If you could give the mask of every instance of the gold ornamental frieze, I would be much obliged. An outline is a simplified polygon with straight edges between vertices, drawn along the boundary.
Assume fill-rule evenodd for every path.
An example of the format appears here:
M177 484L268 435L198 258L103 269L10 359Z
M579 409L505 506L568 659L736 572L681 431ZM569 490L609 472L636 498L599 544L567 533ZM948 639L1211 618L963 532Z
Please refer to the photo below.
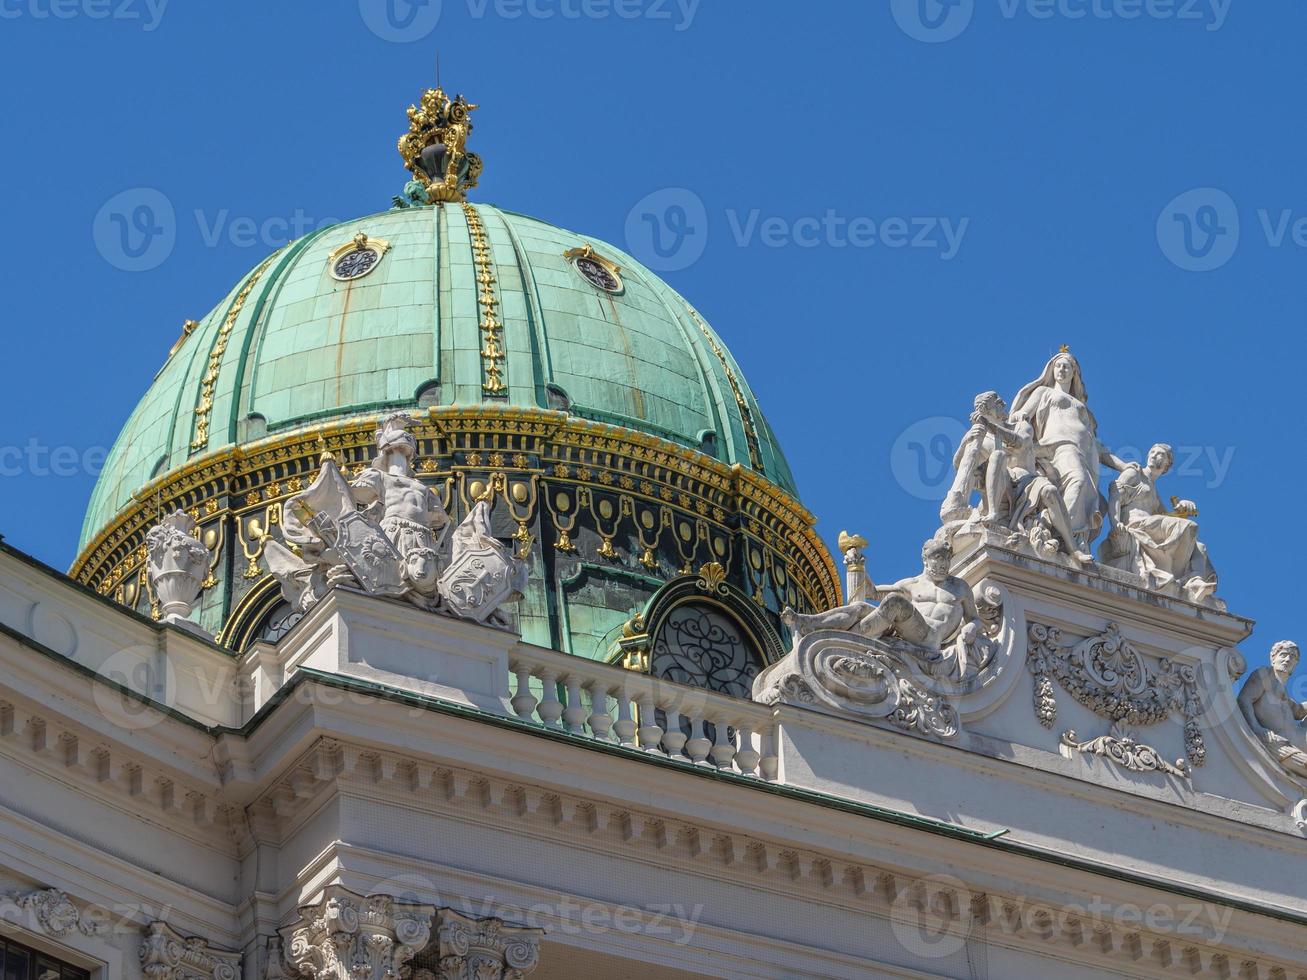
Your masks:
M788 603L803 608L828 608L841 599L835 565L813 529L813 517L787 493L740 465L731 466L665 439L548 410L484 405L431 408L416 414L412 431L418 443L417 471L451 511L485 498L512 523L510 536L521 556L545 546L568 558L670 578L716 563L733 570L740 589L760 606ZM363 471L373 456L374 412L270 437L194 458L189 465L144 487L110 525L86 546L70 572L77 580L130 606L137 599L145 533L159 515L180 507L192 515L219 552L231 555L227 620L233 619L255 591L270 598L260 560L265 542L277 532L283 502L312 482L322 451L330 452L348 475ZM212 573L205 587L219 584Z

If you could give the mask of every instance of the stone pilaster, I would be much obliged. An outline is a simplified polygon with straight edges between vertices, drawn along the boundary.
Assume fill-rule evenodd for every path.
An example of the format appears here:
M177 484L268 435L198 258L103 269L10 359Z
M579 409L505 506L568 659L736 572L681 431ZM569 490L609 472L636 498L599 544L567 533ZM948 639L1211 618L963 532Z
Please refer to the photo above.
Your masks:
M438 939L440 980L521 980L537 967L539 960L539 940L543 933L541 929L511 926L496 918L474 919L449 909L441 909L439 913Z
M409 976L411 959L430 942L435 907L401 902L384 895L361 897L337 885L327 887L319 903L300 907L300 921L280 930L287 963L301 975L316 980L401 980Z

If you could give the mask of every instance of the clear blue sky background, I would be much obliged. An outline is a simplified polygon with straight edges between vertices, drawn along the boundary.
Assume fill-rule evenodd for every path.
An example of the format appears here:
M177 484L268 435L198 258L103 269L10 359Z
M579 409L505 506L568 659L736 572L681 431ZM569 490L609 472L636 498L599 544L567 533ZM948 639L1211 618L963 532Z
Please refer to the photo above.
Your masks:
M203 313L285 236L282 221L345 218L384 209L405 179L393 144L440 48L445 82L481 103L473 144L487 162L477 199L541 217L679 267L666 274L726 338L760 398L828 542L845 526L868 535L871 574L886 581L916 570L919 544L936 526L943 438L955 436L977 390L994 387L1009 397L1065 342L1080 356L1104 440L1115 448L1174 442L1183 470L1164 489L1193 499L1232 610L1260 621L1244 652L1260 663L1271 640L1302 635L1297 528L1303 482L1303 298L1307 252L1282 220L1307 216L1301 62L1307 7L1289 0L1096 0L964 0L956 9L912 2L821 3L607 0L445 0L430 33L432 8L385 10L387 0L229 0L210 4L135 0L0 0L0 76L4 89L2 179L5 383L0 388L0 448L23 450L0 458L0 529L10 542L61 568L72 562L97 448L109 445L187 319ZM95 216L117 193L142 187L160 190L176 209L176 247L156 269L122 272L94 239ZM957 250L899 245L893 219L967 222ZM670 257L650 256L645 211L675 223L681 205L693 230ZM887 233L870 244L820 227L827 214ZM65 450L59 476L32 446Z

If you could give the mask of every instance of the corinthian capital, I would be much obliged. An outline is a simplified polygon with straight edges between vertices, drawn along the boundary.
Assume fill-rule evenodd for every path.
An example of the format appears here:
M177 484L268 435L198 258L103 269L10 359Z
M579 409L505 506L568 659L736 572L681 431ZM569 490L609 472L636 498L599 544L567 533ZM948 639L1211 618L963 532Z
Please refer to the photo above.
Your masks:
M279 930L286 950L286 961L299 973L314 980L402 980L409 976L411 960L430 940L434 907L397 901L388 896L362 897L335 885L328 887L319 903L300 907L300 922Z
M476 919L462 915L450 909L442 909L439 914L438 940L440 980L523 980L538 964L541 929L511 926L496 918Z
M143 974L151 980L241 980L241 954L235 951L218 948L197 937L183 937L162 921L150 922L140 947L139 954Z

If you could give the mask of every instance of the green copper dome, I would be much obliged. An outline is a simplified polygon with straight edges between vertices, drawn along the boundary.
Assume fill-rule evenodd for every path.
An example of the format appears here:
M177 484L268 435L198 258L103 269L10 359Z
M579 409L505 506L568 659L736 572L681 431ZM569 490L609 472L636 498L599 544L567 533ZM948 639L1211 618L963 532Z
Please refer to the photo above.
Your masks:
M681 296L633 259L609 244L568 232L538 220L484 205L443 204L393 210L315 232L270 256L184 336L129 419L107 459L84 520L82 545L96 537L146 484L208 453L338 418L393 408L495 403L514 407L564 409L572 415L657 436L752 470L794 496L791 473L735 361L717 336ZM366 262L340 261L365 248L373 252Z

